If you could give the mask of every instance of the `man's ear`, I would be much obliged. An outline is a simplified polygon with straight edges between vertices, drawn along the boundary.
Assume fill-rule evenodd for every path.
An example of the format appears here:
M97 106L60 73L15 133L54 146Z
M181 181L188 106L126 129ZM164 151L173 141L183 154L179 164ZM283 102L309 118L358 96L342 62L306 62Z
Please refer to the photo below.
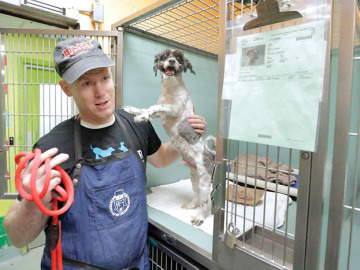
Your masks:
M73 96L72 95L71 91L70 90L69 85L66 81L62 80L60 80L59 84L61 87L64 93L69 97Z

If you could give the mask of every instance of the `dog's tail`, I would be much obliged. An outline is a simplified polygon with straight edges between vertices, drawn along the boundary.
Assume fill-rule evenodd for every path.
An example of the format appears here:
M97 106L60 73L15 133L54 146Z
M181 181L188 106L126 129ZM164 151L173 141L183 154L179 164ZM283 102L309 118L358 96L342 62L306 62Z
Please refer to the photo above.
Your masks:
M216 138L214 136L210 135L205 139L205 147L215 158L216 152ZM209 142L212 142L212 146L210 148L209 146Z

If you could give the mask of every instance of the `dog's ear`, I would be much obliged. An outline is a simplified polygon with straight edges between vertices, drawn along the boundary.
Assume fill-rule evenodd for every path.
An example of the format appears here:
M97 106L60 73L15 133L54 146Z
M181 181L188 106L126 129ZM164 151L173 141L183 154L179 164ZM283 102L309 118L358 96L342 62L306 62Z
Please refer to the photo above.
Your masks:
M185 66L184 68L184 72L186 72L188 68L191 72L191 73L195 74L196 76L196 74L192 68L192 64L191 63L188 59L184 57Z
M153 70L155 74L155 78L157 75L158 65L160 56L159 55L159 54L155 56Z

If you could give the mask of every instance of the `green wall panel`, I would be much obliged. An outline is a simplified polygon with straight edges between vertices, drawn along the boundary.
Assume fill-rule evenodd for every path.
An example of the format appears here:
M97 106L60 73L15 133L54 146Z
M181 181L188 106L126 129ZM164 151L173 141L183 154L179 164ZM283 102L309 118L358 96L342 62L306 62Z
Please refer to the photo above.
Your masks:
M4 217L0 217L0 250L9 246L11 246L11 245L8 240L6 232L3 226L3 221Z

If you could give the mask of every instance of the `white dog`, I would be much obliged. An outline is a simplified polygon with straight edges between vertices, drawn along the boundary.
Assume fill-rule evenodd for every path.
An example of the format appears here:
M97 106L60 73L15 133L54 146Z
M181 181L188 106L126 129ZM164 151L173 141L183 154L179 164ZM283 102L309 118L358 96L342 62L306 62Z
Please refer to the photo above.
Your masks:
M191 179L194 195L191 202L182 206L183 208L190 209L201 208L196 216L191 217L191 223L198 226L203 223L205 219L210 213L211 203L210 199L211 177L214 161L215 151L210 149L207 144L210 139L215 147L215 138L211 136L204 140L194 130L190 125L188 121L189 115L193 115L193 105L188 91L182 78L182 72L186 72L188 68L194 74L191 63L184 56L181 50L167 50L155 56L154 67L155 77L159 69L162 79L161 83L162 87L162 92L158 101L158 105L154 105L146 109L140 109L132 107L124 107L124 110L137 116L134 118L135 122L141 122L148 121L156 117L161 119L163 127L171 139L172 146L182 157L184 161L183 164L191 168Z

